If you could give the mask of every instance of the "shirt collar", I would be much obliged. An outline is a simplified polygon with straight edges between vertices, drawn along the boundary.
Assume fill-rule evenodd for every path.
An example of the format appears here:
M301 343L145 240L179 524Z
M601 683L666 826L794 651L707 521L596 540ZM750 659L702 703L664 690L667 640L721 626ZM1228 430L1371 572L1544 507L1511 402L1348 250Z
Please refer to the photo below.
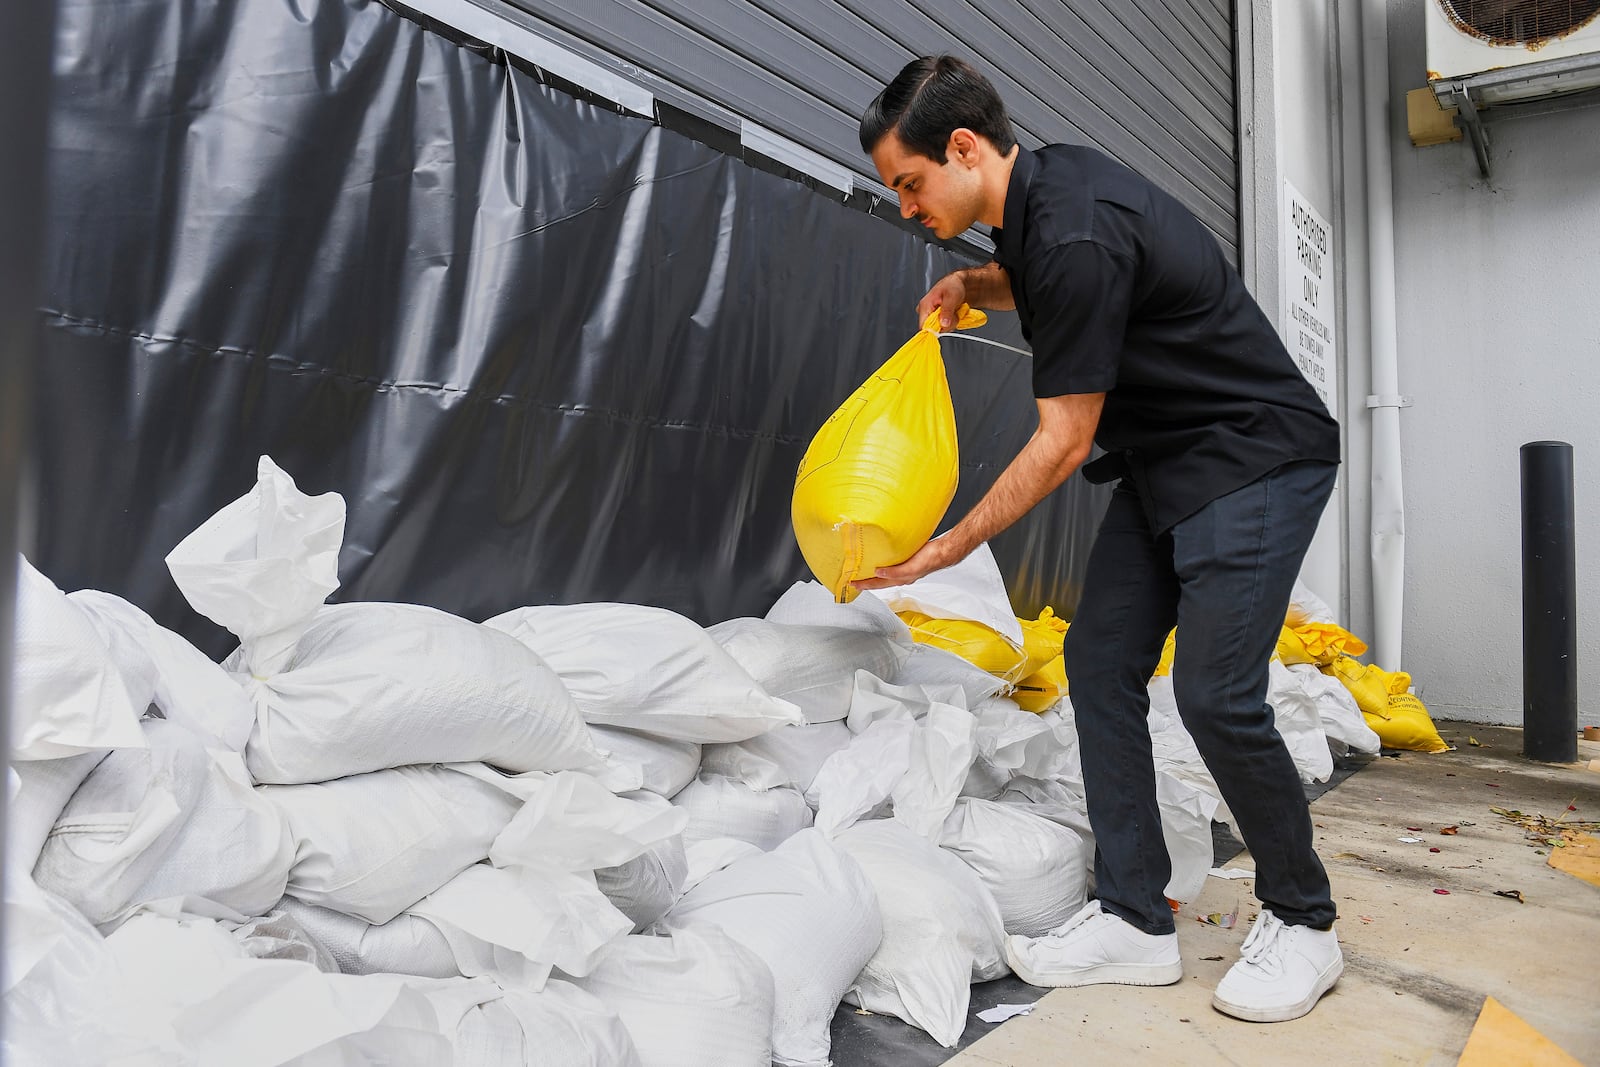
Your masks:
M1019 144L1017 157L1010 175L1003 213L1003 228L991 228L991 235L996 245L999 260L1003 263L1020 263L1023 243L1027 196L1036 168L1035 154Z

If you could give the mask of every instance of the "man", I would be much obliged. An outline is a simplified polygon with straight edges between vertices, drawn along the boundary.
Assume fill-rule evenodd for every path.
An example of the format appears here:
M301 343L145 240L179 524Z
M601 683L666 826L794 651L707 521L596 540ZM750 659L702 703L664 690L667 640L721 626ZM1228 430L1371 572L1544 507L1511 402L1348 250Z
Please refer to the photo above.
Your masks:
M1335 481L1339 430L1210 234L1189 211L1148 181L1093 149L1056 144L1031 153L1016 143L1002 100L982 74L952 56L914 60L871 104L861 122L861 141L885 183L899 194L902 213L948 239L979 222L994 228L995 261L942 278L917 306L919 322L936 308L946 330L960 305L1017 311L1032 348L1039 428L977 506L952 529L860 587L897 586L952 564L1015 522L1085 462L1095 441L1107 452L1084 469L1091 482L1119 480L1091 553L1085 587L1063 649L1083 754L1088 813L1097 841L1097 899L1046 938L1009 937L1006 957L1021 978L1038 985L1172 984L1183 974L1173 917L1163 892L1171 873L1161 829L1147 717L1148 685L1169 629L1179 629L1173 673L1178 708L1254 856L1262 911L1212 1001L1225 1014L1265 1023L1304 1016L1343 972L1328 879L1313 849L1308 804L1267 702L1268 666L1296 575Z

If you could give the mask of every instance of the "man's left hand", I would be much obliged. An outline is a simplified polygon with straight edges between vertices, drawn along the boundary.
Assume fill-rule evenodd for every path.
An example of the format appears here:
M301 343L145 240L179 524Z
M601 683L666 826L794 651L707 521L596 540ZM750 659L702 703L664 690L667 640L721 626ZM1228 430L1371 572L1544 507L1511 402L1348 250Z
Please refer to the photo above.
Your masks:
M970 553L970 549L962 550L959 544L947 535L927 542L907 560L894 566L878 568L873 577L855 580L852 584L856 589L869 590L893 587L908 584L935 571L949 567L959 562Z

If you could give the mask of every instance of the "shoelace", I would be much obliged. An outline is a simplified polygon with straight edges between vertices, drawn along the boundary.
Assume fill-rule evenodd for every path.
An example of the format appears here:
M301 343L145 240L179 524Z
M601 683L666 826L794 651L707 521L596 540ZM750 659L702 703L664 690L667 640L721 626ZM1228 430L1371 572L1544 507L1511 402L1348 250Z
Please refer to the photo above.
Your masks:
M1269 911L1264 909L1241 946L1241 958L1246 962L1260 968L1274 977L1283 970L1283 959L1289 947L1285 938L1286 925Z
M1103 914L1097 901L1091 901L1072 917L1059 926L1049 931L1045 936L1049 938L1059 938L1067 935L1079 927Z

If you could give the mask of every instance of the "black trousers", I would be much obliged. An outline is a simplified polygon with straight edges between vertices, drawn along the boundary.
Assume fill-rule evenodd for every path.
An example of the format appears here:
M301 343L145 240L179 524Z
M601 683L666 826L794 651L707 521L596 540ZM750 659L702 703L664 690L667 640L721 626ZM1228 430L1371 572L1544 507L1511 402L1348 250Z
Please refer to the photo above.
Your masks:
M1175 930L1163 892L1171 873L1159 817L1148 716L1148 684L1169 629L1178 626L1173 678L1178 711L1230 809L1256 864L1256 894L1284 923L1324 927L1336 918L1326 873L1314 851L1309 811L1296 768L1274 724L1274 711L1266 702L1269 657L1276 646L1292 587L1334 484L1337 467L1318 461L1289 464L1211 503L1160 536L1153 535L1137 495L1126 483L1117 487L1091 553L1083 597L1065 640L1065 661L1080 742L1089 819L1097 841L1097 895L1103 907L1153 935Z

